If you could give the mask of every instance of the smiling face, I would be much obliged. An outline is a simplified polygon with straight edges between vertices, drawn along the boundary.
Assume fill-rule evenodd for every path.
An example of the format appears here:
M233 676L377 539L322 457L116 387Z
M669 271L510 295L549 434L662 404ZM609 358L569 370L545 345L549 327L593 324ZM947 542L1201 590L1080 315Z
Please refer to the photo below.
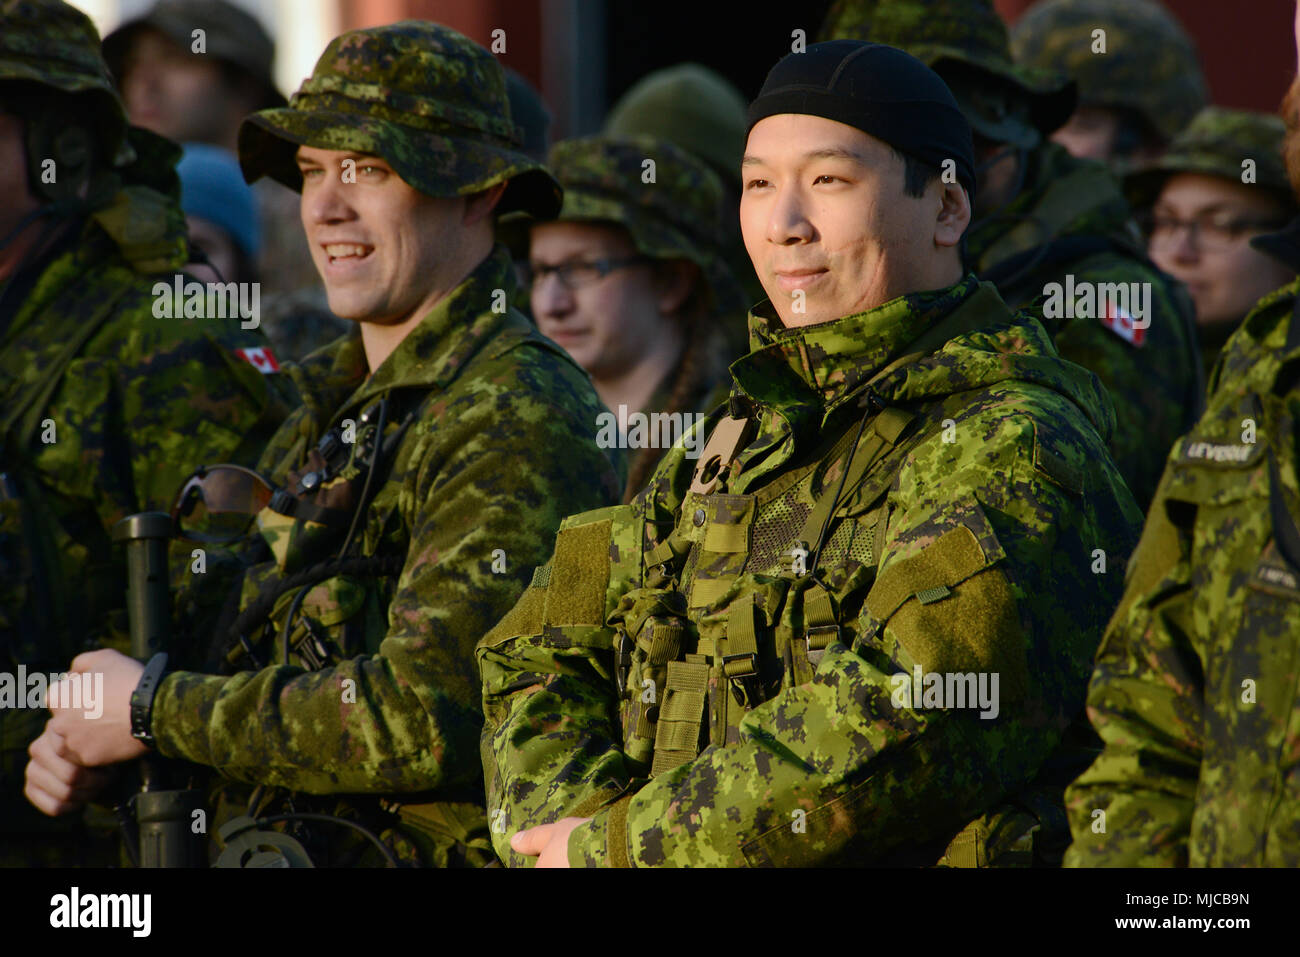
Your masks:
M383 159L356 153L302 147L296 155L303 178L301 216L311 253L326 290L331 311L343 318L387 326L418 320L438 300L455 288L491 248L489 221L481 219L472 235L466 226L466 198L432 198L412 188ZM348 159L355 163L355 173L345 163Z
M969 200L961 187L932 180L919 199L904 194L904 162L887 144L853 127L821 117L801 114L780 114L760 120L749 134L742 170L741 228L745 244L759 279L784 325L794 327L829 321L871 309L905 293L945 287L961 278L961 266L955 247L970 218Z

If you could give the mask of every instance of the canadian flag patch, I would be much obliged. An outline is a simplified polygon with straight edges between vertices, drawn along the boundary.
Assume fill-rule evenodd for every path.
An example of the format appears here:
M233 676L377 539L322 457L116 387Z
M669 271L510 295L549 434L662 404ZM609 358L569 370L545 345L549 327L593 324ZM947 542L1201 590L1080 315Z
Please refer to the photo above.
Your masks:
M270 374L281 371L279 365L270 348L266 347L238 348L234 353L263 374Z
M1143 346L1145 339L1147 323L1137 324L1132 314L1127 310L1117 305L1113 302L1107 302L1104 310L1100 316L1100 321L1110 330L1135 346Z

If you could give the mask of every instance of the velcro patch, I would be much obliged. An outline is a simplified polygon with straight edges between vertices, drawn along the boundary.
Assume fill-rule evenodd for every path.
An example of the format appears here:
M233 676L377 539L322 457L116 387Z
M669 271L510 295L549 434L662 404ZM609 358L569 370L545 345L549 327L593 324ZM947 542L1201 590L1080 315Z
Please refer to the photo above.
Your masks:
M928 672L949 673L982 672L997 673L1005 702L1023 697L1029 686L1024 634L1014 594L1003 571L989 566L973 532L963 525L948 531L915 555L891 565L883 571L866 599L869 612L887 626L909 658ZM940 586L951 591L942 601L934 598Z
M602 624L605 618L606 594L610 573L610 549L611 521L608 519L561 530L558 535L545 602L544 624L559 626Z

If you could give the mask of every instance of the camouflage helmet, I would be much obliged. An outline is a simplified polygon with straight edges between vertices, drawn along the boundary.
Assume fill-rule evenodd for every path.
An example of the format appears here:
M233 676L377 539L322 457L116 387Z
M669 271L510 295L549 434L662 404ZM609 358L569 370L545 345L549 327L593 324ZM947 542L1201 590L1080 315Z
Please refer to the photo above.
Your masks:
M1147 206L1154 202L1165 181L1175 173L1202 173L1242 183L1246 160L1253 160L1254 181L1259 186L1276 192L1290 202L1291 189L1283 159L1283 144L1286 132L1284 122L1276 115L1219 107L1207 107L1178 135L1159 159L1127 175L1124 180L1125 189L1135 207Z
M595 136L561 141L553 146L548 162L564 189L564 201L558 220L612 222L626 228L638 252L653 259L686 259L700 266L715 307L725 308L744 296L720 253L723 191L719 178L702 162L668 141L644 135L621 138Z
M1079 105L1128 108L1138 113L1167 142L1188 124L1209 98L1194 42L1168 10L1149 0L1042 0L1027 11L1011 30L1011 44L1017 60L1026 66L1063 68L1079 83ZM1105 53L1093 53L1098 28L1104 31Z
M299 192L303 181L295 160L297 145L379 155L412 187L432 197L466 196L508 181L497 212L525 211L540 219L550 218L560 209L561 189L543 166L520 151L522 136L511 118L503 69L487 50L448 27L426 21L408 20L388 25L347 32L332 40L287 107L260 111L245 119L239 131L240 163L249 183L266 174Z
M1072 81L1058 71L1021 66L1012 62L1006 26L988 0L836 0L828 13L818 36L823 40L846 38L886 44L906 51L936 71L947 82L974 131L989 140L1029 148L1065 122L1074 110L1077 92Z
M91 20L83 13L60 0L0 0L0 88L16 81L43 85L61 93L73 95L86 103L86 115L92 117L105 154L113 166L120 166L135 160L135 153L126 136L128 125L125 109L101 54L98 34Z
M604 132L613 138L647 134L670 142L705 160L726 181L736 179L746 140L746 101L738 90L721 75L699 64L687 63L656 71L641 79L620 98L607 117Z

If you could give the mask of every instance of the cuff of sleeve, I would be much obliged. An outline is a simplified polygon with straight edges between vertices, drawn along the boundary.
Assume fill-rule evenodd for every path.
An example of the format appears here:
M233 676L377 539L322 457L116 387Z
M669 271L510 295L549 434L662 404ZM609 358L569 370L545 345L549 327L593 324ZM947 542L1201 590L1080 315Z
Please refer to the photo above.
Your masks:
M205 675L186 672L174 672L165 676L156 691L151 722L151 729L158 751L165 756L210 765L208 722L216 701L227 681L226 677Z
M628 850L626 821L630 804L635 794L629 794L602 809L588 821L574 829L570 834L568 845L568 855L570 867L610 867L625 868L633 866Z

